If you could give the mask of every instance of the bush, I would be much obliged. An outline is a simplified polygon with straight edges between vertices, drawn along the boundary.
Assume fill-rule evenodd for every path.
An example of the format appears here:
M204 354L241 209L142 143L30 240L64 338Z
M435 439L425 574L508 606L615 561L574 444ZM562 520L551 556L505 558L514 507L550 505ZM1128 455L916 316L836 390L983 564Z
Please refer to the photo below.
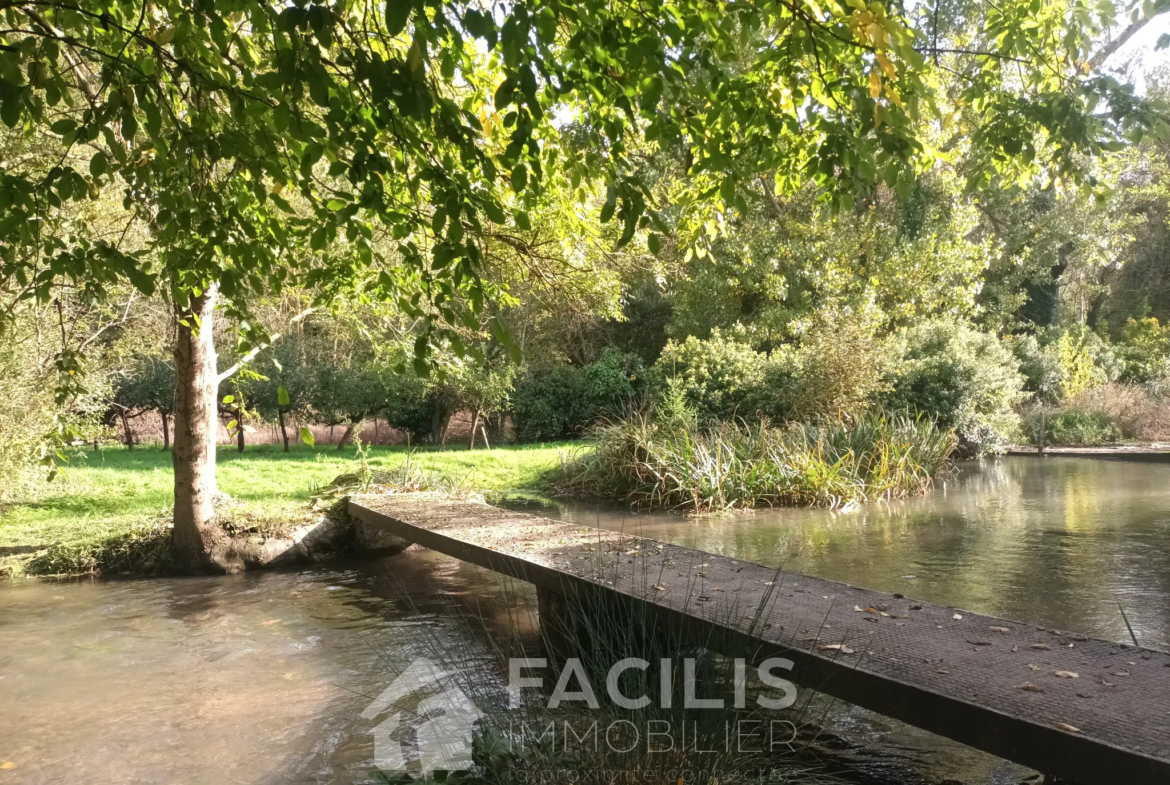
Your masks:
M744 405L760 392L764 382L767 357L747 344L723 335L716 329L709 339L701 340L692 336L680 343L669 341L653 368L654 388L660 392L665 389L667 379L674 379L682 393L701 419L727 420L737 415L749 416L753 413Z
M1043 398L1053 398L1060 390L1061 372L1060 361L1052 347L1043 345L1035 335L1015 335L1005 339L1017 361L1019 369L1024 378L1024 390Z
M1156 318L1147 318L1139 320L1129 319L1123 329L1118 353L1124 366L1120 376L1121 381L1143 383L1160 379L1165 373L1167 360L1170 355L1170 325L1162 326Z
M825 319L811 330L797 350L790 353L774 352L767 364L761 391L750 401L756 405L747 407L765 414L776 421L814 421L822 419L851 420L863 414L879 394L890 389L885 377L888 364L889 349L874 336L873 330L847 314Z
M1122 429L1114 419L1103 413L1084 409L1069 408L1040 414L1040 412L1029 414L1027 426L1034 443L1043 421L1045 443L1051 445L1086 446L1114 443L1123 437Z
M1019 419L1013 407L1022 400L1024 378L1017 369L1017 362L1005 343L964 323L930 321L906 330L893 339L895 356L899 357L889 378L891 389L882 399L890 411L925 414L943 428L956 430L961 455L973 456L1002 451L1018 431Z
M1095 413L1117 424L1123 438L1147 441L1158 441L1170 439L1170 398L1160 391L1156 384L1139 385L1114 382L1085 392L1067 401L1067 408L1084 410Z
M572 366L560 366L549 371L535 374L517 383L513 397L513 418L517 439L522 442L555 441L580 437L585 426L587 415L584 405L585 393L585 383L580 369Z
M646 508L683 508L708 511L778 504L810 504L835 506L880 498L898 497L927 490L934 475L945 467L955 444L953 436L925 419L891 418L869 415L852 424L798 425L775 429L762 422L753 426L729 422L708 428L675 426L641 416L602 427L593 436L594 447L565 464L553 490L563 494L617 499Z
M513 396L513 418L518 440L523 442L556 441L580 437L598 418L620 416L636 397L642 386L643 366L639 356L608 347L598 360L581 368L561 366L547 372L534 373L517 384Z
M595 415L619 415L639 391L644 373L643 362L637 354L624 353L612 346L603 350L599 359L582 369L583 384L588 408L594 410Z
M1059 389L1062 397L1069 398L1118 378L1122 374L1123 365L1111 346L1101 337L1083 325L1076 325L1061 332L1055 345L1061 374Z

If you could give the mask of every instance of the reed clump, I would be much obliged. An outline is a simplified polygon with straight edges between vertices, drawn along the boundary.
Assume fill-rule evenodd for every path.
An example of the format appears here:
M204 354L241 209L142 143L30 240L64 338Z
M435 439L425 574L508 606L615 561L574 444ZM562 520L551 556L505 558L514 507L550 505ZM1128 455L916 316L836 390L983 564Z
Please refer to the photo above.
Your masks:
M924 418L915 419L873 413L846 423L837 421L776 427L762 421L753 425L737 422L702 426L675 418L662 420L643 413L596 428L591 436L591 449L564 458L553 488L557 494L621 500L641 508L683 509L704 512L763 506L788 505L837 507L884 498L896 498L927 491L938 473L948 466L957 443L953 433Z

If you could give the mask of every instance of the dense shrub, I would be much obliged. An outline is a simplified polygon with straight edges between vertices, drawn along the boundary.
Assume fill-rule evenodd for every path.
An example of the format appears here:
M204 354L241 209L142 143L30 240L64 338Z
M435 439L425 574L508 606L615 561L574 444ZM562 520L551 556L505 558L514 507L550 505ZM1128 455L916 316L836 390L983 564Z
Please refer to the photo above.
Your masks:
M1118 425L1123 438L1147 441L1170 440L1170 399L1157 383L1141 385L1113 382L1085 392L1066 401L1066 408L1093 412Z
M1017 361L1020 373L1024 376L1024 390L1045 399L1055 397L1060 390L1061 372L1060 361L1052 347L1043 345L1036 335L1015 335L1005 339Z
M847 315L826 318L808 333L795 351L774 351L767 363L761 388L755 395L749 396L749 409L766 415L776 422L795 421L812 421L824 419L851 420L863 414L879 394L890 389L885 379L889 355L888 347L876 337L870 327Z
M1123 364L1112 346L1099 335L1083 325L1075 325L1062 331L1055 343L1061 375L1059 388L1062 397L1068 398L1117 379L1123 371Z
M1102 412L1075 408L1069 408L1054 411L1030 413L1028 417L1027 430L1034 444L1043 426L1045 444L1055 445L1084 446L1114 443L1122 439L1123 435L1120 425L1112 418Z
M643 362L638 354L625 353L613 347L607 347L597 360L581 369L587 406L597 414L608 415L619 415L640 390L644 373Z
M899 359L889 377L891 388L882 401L889 410L925 414L944 428L955 428L962 455L977 455L999 451L1006 446L1017 431L1019 421L1013 407L1022 400L1024 379L1017 369L1017 362L1005 343L964 323L930 321L906 330L892 340Z
M532 375L518 382L513 395L513 418L517 439L522 442L555 441L580 436L586 423L587 413L584 403L584 380L580 369L572 366L564 366Z
M929 420L867 416L850 425L837 422L820 426L795 424L781 429L764 424L724 423L710 427L679 427L641 415L597 429L592 450L581 453L565 464L555 490L564 494L616 499L647 508L685 508L707 511L777 504L811 504L832 506L921 492L929 487L932 477L946 465L955 443L951 433L938 428Z
M1121 340L1118 353L1124 366L1120 377L1121 381L1143 383L1159 379L1165 375L1167 359L1170 355L1170 325L1162 326L1156 318L1148 318L1139 320L1129 319L1122 330Z
M513 418L518 440L527 442L564 440L579 437L599 418L620 416L637 396L642 386L643 364L637 355L622 352L611 347L604 350L598 360L581 368L566 365L533 374L517 383L513 395Z
M666 379L673 379L682 393L701 419L730 419L737 415L749 416L753 413L744 405L758 394L764 382L767 357L747 344L722 334L716 329L709 339L701 340L692 336L681 342L669 341L653 368L654 384L657 390L665 389Z

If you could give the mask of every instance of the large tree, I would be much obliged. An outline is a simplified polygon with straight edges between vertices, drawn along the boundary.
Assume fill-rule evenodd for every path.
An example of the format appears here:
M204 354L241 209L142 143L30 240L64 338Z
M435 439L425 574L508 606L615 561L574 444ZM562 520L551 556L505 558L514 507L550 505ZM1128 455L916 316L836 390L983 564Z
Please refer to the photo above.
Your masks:
M0 0L0 119L39 147L58 136L58 157L17 157L0 170L0 292L10 304L48 302L58 287L74 286L97 298L110 283L126 279L145 292L161 289L176 307L175 542L179 558L190 570L240 568L239 552L215 522L214 429L219 372L211 327L219 312L227 312L254 347L269 339L248 313L251 301L297 282L313 289L322 301L350 292L392 302L420 323L414 365L425 372L433 343L448 326L473 329L486 319L498 342L512 343L497 309L501 290L484 271L483 243L531 226L529 211L550 183L590 197L601 183L601 222L620 221L619 245L645 230L652 251L667 224L637 151L642 143L682 153L688 177L670 194L675 241L704 249L743 201L739 185L764 174L782 191L814 181L841 206L870 191L877 180L904 191L935 156L948 154L921 133L932 117L971 147L971 183L998 176L1076 179L1081 161L1158 121L1128 88L1095 71L1093 44L1116 26L1119 8L1070 0L1004 0L947 29L920 3L692 0L459 2L338 0ZM64 205L104 194L120 188L123 208L145 230L146 245L129 251L117 239L56 221ZM958 74L954 95L940 95L940 69ZM566 117L576 117L577 144L562 144Z

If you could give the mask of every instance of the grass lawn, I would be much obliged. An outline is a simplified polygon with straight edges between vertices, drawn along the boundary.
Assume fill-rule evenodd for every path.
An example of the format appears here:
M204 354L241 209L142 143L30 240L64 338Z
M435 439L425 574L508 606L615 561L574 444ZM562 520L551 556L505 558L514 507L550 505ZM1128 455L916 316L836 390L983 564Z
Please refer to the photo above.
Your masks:
M0 574L19 575L29 572L83 572L86 560L100 545L151 531L159 519L167 517L173 505L173 477L170 454L144 445L132 451L114 447L73 456L64 478L43 486L35 497L0 507ZM355 448L295 446L287 455L277 445L250 446L242 455L229 445L218 448L218 487L237 501L237 510L258 522L296 522L306 517L312 488L328 483L339 474L356 469ZM490 493L540 490L544 472L559 465L559 451L575 447L570 444L512 446L474 451L452 446L442 453L428 448L416 449L410 459L423 471L444 476L468 488ZM370 447L368 460L372 469L397 469L407 459L407 449L396 447Z

